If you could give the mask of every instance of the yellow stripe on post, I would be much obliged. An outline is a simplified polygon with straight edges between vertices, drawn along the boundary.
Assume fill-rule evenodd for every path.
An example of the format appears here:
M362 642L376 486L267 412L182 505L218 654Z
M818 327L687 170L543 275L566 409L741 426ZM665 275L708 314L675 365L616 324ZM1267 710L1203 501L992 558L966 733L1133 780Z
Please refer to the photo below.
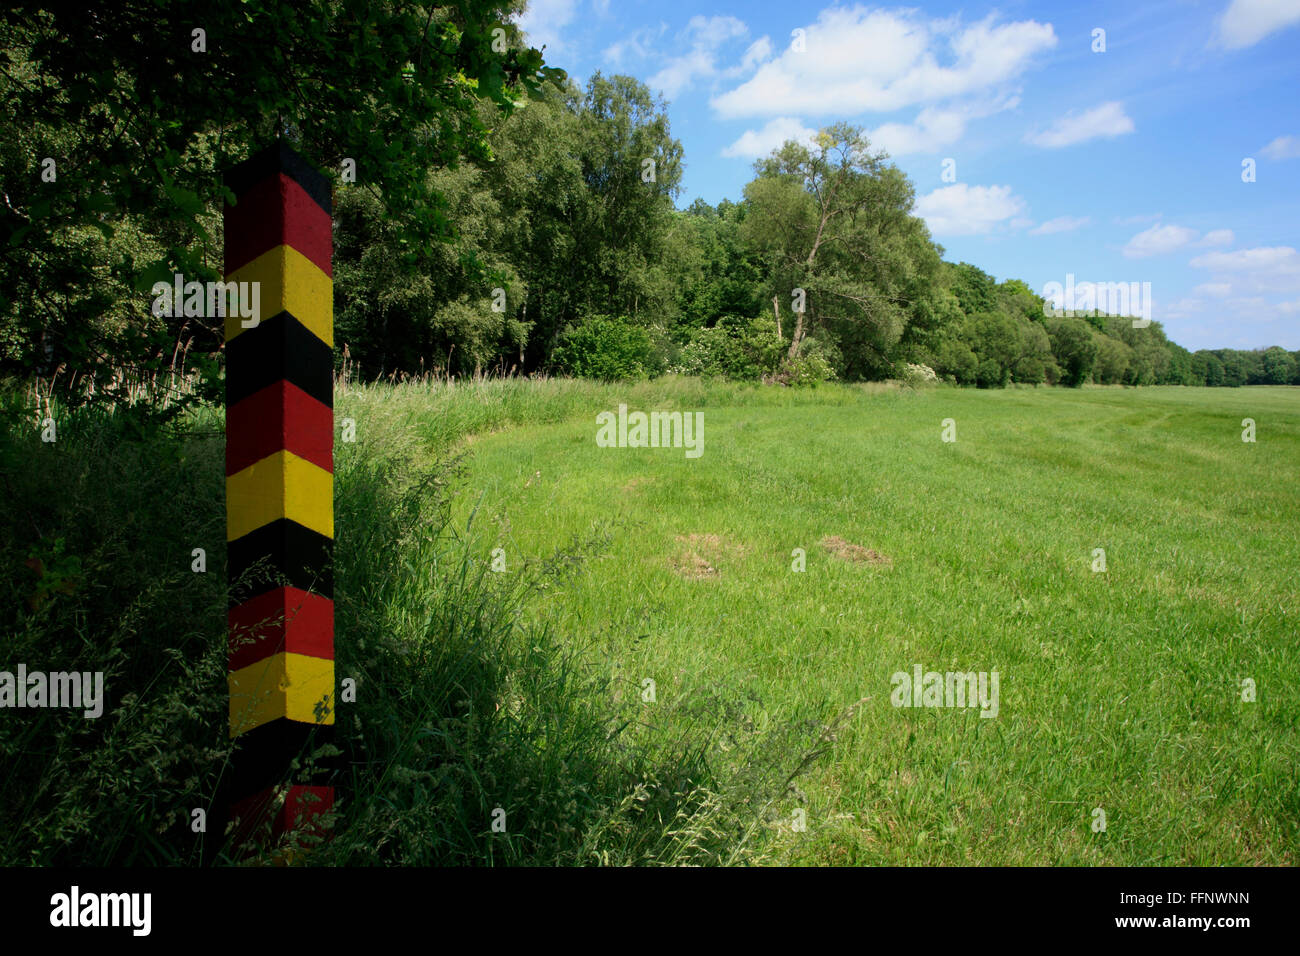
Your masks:
M276 520L287 519L329 538L333 538L333 476L322 468L282 449L227 477L227 541L233 541Z
M291 653L283 652L228 674L230 735L234 737L280 718L312 724L329 725L334 724L334 664L332 660Z
M278 245L225 277L226 282L259 283L258 321L269 319L286 310L328 346L333 346L333 284L331 278L306 257L288 245ZM243 323L248 320L236 315L227 315L225 323L225 333L227 343L249 329Z

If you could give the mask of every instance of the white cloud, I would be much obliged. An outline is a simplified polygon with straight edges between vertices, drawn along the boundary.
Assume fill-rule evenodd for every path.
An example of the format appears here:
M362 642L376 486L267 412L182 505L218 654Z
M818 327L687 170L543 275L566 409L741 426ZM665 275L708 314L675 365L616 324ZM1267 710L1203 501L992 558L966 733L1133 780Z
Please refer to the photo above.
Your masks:
M788 140L792 139L810 144L818 132L805 126L799 119L791 117L779 117L769 121L759 130L747 130L739 139L722 151L722 156L752 159L767 155L784 144Z
M1216 279L1230 281L1233 291L1247 294L1286 293L1300 291L1300 255L1293 247L1259 247L1241 250L1208 252L1194 258L1189 263L1192 267L1209 270Z
M1295 0L1232 0L1217 22L1214 42L1227 49L1240 49L1253 45L1272 33L1300 22L1300 3Z
M1091 220L1089 216L1079 217L1062 216L1046 221L1030 231L1029 235L1046 235L1075 230L1089 224Z
M645 58L649 48L641 43L639 36L635 35L624 40L617 41L604 49L601 54L606 63L617 68L621 67L627 61L629 54L639 59Z
M921 112L913 124L887 123L869 132L868 138L875 147L885 150L894 157L915 153L933 152L940 148L958 142L965 131L966 118L959 110L928 108Z
M717 49L728 40L748 35L748 28L743 21L731 16L721 16L705 17L697 14L688 23L685 33L692 38L695 44L710 49Z
M772 57L773 48L771 40L768 36L763 36L748 47L736 72L747 72Z
M1012 96L999 101L969 102L948 107L928 107L921 111L913 123L887 123L868 132L868 138L875 147L883 149L893 157L917 153L931 153L958 142L964 134L968 121L1018 106L1019 98Z
M1227 347L1247 349L1276 345L1291 349L1300 348L1300 326L1293 320L1300 311L1300 300L1274 301L1256 295L1220 296L1215 289L1210 289L1208 298L1187 297L1153 310L1156 318L1164 323L1172 338L1190 349ZM1210 287L1197 286L1197 290Z
M1143 258L1166 254L1184 246L1191 244L1201 247L1207 247L1231 245L1235 239L1233 231L1229 229L1220 229L1212 230L1199 237L1197 230L1175 225L1155 225L1132 237L1124 247L1123 254L1128 258Z
M1128 258L1142 258L1166 254L1186 245L1196 239L1198 232L1189 228L1173 225L1155 225L1133 236L1124 247L1123 255Z
M1101 137L1110 138L1132 132L1135 128L1133 121L1125 114L1122 104L1116 101L1105 103L1079 114L1069 114L1059 119L1048 131L1026 135L1025 139L1028 143L1046 148L1059 148Z
M545 46L551 56L564 49L565 45L560 36L561 29L572 21L576 15L578 0L531 0L527 9L517 22L526 35L529 43L536 47Z
M690 84L697 77L707 77L715 71L714 55L710 50L696 49L675 58L649 79L649 85L662 91L665 96L671 99Z
M1207 283L1197 285L1193 290L1194 294L1216 298L1225 298L1231 294L1231 285L1228 283Z
M937 189L916 201L916 214L925 220L934 235L972 235L989 233L996 225L1018 215L1024 208L1024 200L1012 194L1010 186L971 186L961 183Z
M718 49L728 41L746 36L749 28L741 21L731 16L706 17L697 15L689 21L682 38L690 43L690 49L684 54L670 59L667 64L649 79L648 84L662 91L666 97L673 98L699 78L707 78L718 74L716 62ZM759 44L754 44L750 48L751 52Z
M1294 136L1279 136L1260 150L1262 154L1272 160L1281 160L1293 158L1300 158L1300 137Z
M1233 231L1229 229L1217 229L1206 233L1200 240L1198 244L1202 246L1222 246L1231 245L1235 238Z
M991 16L962 30L955 20L926 20L913 11L889 12L856 7L823 9L814 23L805 27L805 52L796 52L788 44L779 57L766 61L749 81L712 99L713 108L724 118L803 115L814 116L842 116L868 112L887 112L985 92L1017 77L1058 42L1052 26L1030 20L995 25Z

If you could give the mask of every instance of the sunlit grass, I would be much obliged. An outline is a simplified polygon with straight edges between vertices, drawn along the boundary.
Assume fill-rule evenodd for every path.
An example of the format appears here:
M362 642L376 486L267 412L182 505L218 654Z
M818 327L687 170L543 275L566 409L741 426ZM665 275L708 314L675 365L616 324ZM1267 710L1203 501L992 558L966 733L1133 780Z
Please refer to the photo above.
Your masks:
M999 392L836 387L795 391L668 381L629 387L558 382L485 386L474 398L374 391L352 405L362 422L391 417L427 440L447 441L475 415L475 437L458 516L489 525L480 549L502 547L510 568L600 528L608 542L574 579L550 590L526 612L574 640L595 640L615 672L656 687L657 707L716 684L743 698L748 721L777 721L798 709L820 708L824 719L868 697L807 783L783 802L768 835L785 860L817 862L1145 864L1296 862L1300 814L1297 633L1300 508L1300 392L1288 388L1017 390ZM633 409L705 411L705 454L689 461L679 449L597 448L594 415L621 402ZM890 676L919 664L928 670L999 671L1001 713L891 707ZM848 562L820 546L831 535L879 552L887 562ZM1258 442L1240 440L1245 417L1257 421ZM956 422L957 442L940 441L945 418ZM1259 700L1242 702L1242 681L1254 680ZM806 550L806 572L791 571L795 548ZM797 806L806 809L807 831L792 829ZM1107 572L1092 571L1097 548L1105 549ZM1106 831L1092 831L1097 807L1105 812Z

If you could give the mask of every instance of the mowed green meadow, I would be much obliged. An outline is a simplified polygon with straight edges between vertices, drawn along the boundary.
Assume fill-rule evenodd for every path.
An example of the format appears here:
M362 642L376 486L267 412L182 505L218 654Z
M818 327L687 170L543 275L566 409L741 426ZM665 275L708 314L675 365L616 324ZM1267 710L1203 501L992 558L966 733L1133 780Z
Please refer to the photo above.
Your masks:
M750 731L809 723L824 750L769 809L758 839L775 862L824 864L1293 865L1300 861L1300 493L1300 388L976 389L837 386L798 391L671 380L630 386L553 382L463 388L460 397L416 387L356 391L342 400L345 411L466 454L455 518L483 559L502 548L507 572L575 549L585 558L574 572L536 596L525 613L593 651L640 697L645 727L693 719L683 701L712 693L733 696L737 717ZM598 448L596 416L621 404L633 411L703 411L703 454L690 460L680 448ZM893 706L893 674L923 671L998 672L997 716L972 708ZM1257 441L1242 441L1244 418L1255 420ZM942 441L945 418L954 421L956 441Z

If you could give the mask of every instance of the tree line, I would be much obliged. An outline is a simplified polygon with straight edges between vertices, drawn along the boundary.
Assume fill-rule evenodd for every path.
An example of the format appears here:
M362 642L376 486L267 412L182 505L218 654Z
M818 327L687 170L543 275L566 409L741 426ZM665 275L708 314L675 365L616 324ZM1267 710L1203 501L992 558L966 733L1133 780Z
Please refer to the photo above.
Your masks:
M220 392L220 320L152 315L146 290L177 271L204 281L220 269L222 170L274 136L283 136L334 176L336 360L360 376L558 373L620 380L675 372L793 384L921 376L981 387L1034 384L1300 384L1300 351L1189 351L1167 339L1158 321L1136 329L1127 316L1051 317L1039 295L1017 278L998 282L974 265L948 262L914 209L914 185L852 125L832 124L809 143L787 142L757 163L741 198L677 208L685 161L664 101L631 76L594 74L582 88L542 61L505 17L522 4L489 0L446 6L213 1L202 49L187 24L140 32L154 7L129 0L120 16L29 9L1 27L0 161L5 177L0 228L0 371L59 379L72 392L108 395L141 375L186 372L210 400ZM346 73L346 89L327 79Z

